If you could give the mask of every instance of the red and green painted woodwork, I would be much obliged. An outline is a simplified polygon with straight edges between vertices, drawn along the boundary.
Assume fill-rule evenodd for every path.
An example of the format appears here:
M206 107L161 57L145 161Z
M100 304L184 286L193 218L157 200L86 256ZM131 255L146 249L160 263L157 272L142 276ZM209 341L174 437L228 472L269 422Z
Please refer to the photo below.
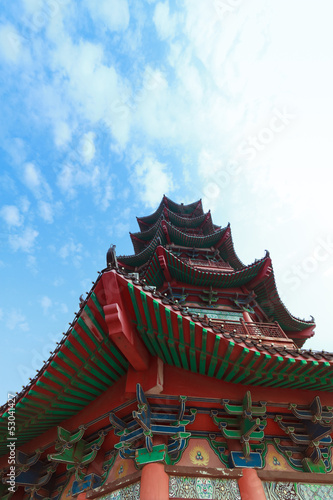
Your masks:
M44 470L38 468L61 464L65 464L70 472L78 473L71 492L77 494L96 488L102 484L115 460L117 450L122 458L133 458L138 468L153 463L177 464L190 439L206 438L212 448L226 466L230 468L264 468L267 445L273 443L296 471L309 471L308 462L293 460L292 453L302 453L306 459L306 445L291 442L287 429L281 426L268 409L272 403L257 401L253 402L250 391L246 392L242 401L231 401L223 397L219 404L216 398L210 415L206 408L212 405L212 401L203 397L191 398L191 408L186 410L187 397L145 395L139 383L136 390L136 409L125 415L122 407L122 418L114 411L109 413L110 421L119 440L114 449L106 454L102 475L97 475L86 467L96 459L95 453L102 443L107 428L100 429L100 437L89 436L83 439L87 429L82 425L76 432L70 433L59 426L56 447L60 452L46 456L51 462L40 461L40 451L31 457L20 453L19 460L25 469L24 473L31 478L29 482L20 478L22 486L28 484L31 492L35 490L33 498L42 498L49 482L43 474ZM318 439L318 432L332 423L332 408L322 405L318 396L308 407L292 404L284 406L284 413L289 412L287 420L294 419L295 423L310 422L314 425L318 425L317 430L311 437ZM331 443L326 443L324 436L320 446L321 459L325 463L309 470L313 472L330 472ZM219 427L221 434L217 436L211 432L212 423ZM160 438L161 442L154 444L155 438ZM197 415L201 424L198 428ZM238 451L234 445L238 443ZM269 426L269 433L265 434ZM131 406L135 404L133 399Z
M99 476L94 473L94 467L103 453L97 455L109 427L102 426L86 438L84 426L73 433L59 427L56 451L47 455L50 440L41 455L21 455L20 485L29 488L34 498L45 497L48 485L47 474L58 464L77 475L73 487L77 493L95 488L104 480L117 452L124 458L132 457L138 467L153 463L177 463L190 438L205 437L227 467L264 467L267 444L273 442L296 471L330 472L332 445L332 407L322 408L319 398L308 407L290 404L276 419L276 409L270 413L266 408L274 406L274 401L252 403L252 398L260 388L317 390L323 394L333 390L333 356L297 349L312 333L314 321L304 321L293 317L278 297L270 255L246 267L238 258L233 247L230 226L222 228L213 224L210 213L204 214L201 202L185 206L179 205L164 197L155 214L138 220L141 232L132 235L135 255L119 258L119 267L105 269L100 275L61 342L32 381L16 398L17 448L27 444L29 450L34 440L72 418L71 430L81 423L80 416L98 397L123 380L128 389L129 373L146 373L158 357L167 369L181 369L192 377L207 376L207 384L222 382L245 385L247 391L242 402L225 399L210 407L212 413L198 419L200 404L186 411L186 395L163 408L151 405L139 384L137 390L136 409L125 415L110 407L110 421L119 440ZM6 452L6 427L8 414L4 407L0 424L0 452ZM130 394L134 392L135 383L143 378L132 378ZM221 433L212 434L217 427Z
M49 462L44 460L40 460L41 455L41 451L37 450L35 454L30 456L17 449L16 456L16 476L15 480L16 488L23 485L25 493L29 494L29 498L39 500L47 497L51 497L52 492L52 499L57 500L60 496L64 486L64 481L59 483L56 486L53 482L50 492L50 482L59 464ZM11 496L1 495L1 498L9 498Z
M253 324L243 323L218 325L214 320L207 322L202 315L187 314L185 307L189 287L197 287L197 295L202 297L196 307L197 311L211 308L212 314L216 309L216 297L225 287L242 306L237 309L243 310L242 297L248 297L250 292L239 289L268 272L270 260L268 256L250 266L241 265L238 271L211 272L198 269L177 258L177 247L169 244L169 250L159 245L145 272L137 279L126 272L106 269L99 277L63 339L35 377L18 396L16 406L18 447L31 440L78 413L126 374L129 364L139 370L146 367L149 354L160 357L165 363L222 380L248 384L326 390L332 390L332 363L309 356L304 359L294 347L292 340L285 339L286 351L270 352L274 338L265 344L264 337L279 326L269 323ZM209 234L201 237L184 233L188 247L178 248L193 257L209 252L209 258L213 259L216 251L209 246L212 242L218 246L222 259L231 261L227 253L222 257L222 246L231 241L228 226L220 235L220 240L214 243L219 227L211 225ZM203 215L201 202L189 205L187 209L164 198L157 217L142 218L144 228L157 221L164 208L176 214L179 227L187 228L201 222L193 220ZM164 256L166 267L172 279L166 286L174 296L169 299L153 289L151 283L161 275L163 284L165 280L160 264L159 256ZM281 309L276 297L273 281L270 274L260 301L274 312ZM0 453L6 453L7 412L4 407L0 422ZM310 325L292 317L284 311L286 328L302 331ZM169 237L180 238L181 230L168 226ZM177 305L173 291L178 286L183 292ZM254 331L261 331L265 350L260 344L261 339ZM113 286L117 288L117 298L109 291ZM260 295L256 285L253 293ZM270 303L267 298L274 297ZM146 255L144 264L149 260Z
M87 442L83 437L86 428L82 425L77 432L71 433L61 427L58 427L58 441L55 446L55 450L59 450L58 453L50 454L48 456L48 460L52 462L66 464L68 472L75 472L75 477L77 481L82 481L86 475L83 471L88 465L94 461L107 433L104 429L98 432L98 437L91 441Z
M25 486L27 492L31 488L38 489L48 483L51 477L57 468L57 464L53 464L39 460L41 453L38 449L34 455L29 456L18 450L16 454L16 462L17 466L16 473L17 475L15 481L16 485L21 486Z
M152 412L149 404L140 384L137 384L136 393L138 404L138 411L133 411L132 414L133 419L129 422L125 422L121 419L111 412L109 417L112 425L115 430L115 434L120 437L120 441L114 447L119 450L121 458L133 458L139 466L158 461L163 461L170 464L172 460L177 460L184 449L191 434L186 431L186 426L194 422L196 413L196 409L189 409L189 415L186 415L186 402L187 398L184 395L179 397L180 405L178 410L178 414L161 412ZM153 445L154 436L162 436L169 440L166 444ZM139 447L136 445L140 440L143 446Z
M272 345L259 338L254 344L252 338L240 322L233 323L230 330L228 320L221 326L205 321L203 317L190 315L186 307L156 292L152 292L144 283L142 287L128 281L127 286L131 301L131 309L134 313L133 320L148 350L154 356L158 356L166 363L208 376L237 383L281 387L297 387L308 388L315 387L319 390L331 390L332 382L332 365L328 362L320 363L313 359L300 359L300 353L291 342L289 350L287 339L278 351L273 349L272 354L268 354ZM259 344L261 348L254 351L252 347ZM275 326L268 323L267 327L272 328ZM266 327L264 323L257 327Z
M216 280L226 281L230 272L244 271L237 279L244 275L249 275L249 269L261 268L259 272L247 280L247 285L255 292L256 297L262 308L272 321L279 321L283 329L300 345L312 334L315 325L313 321L302 321L292 316L282 303L278 295L272 266L268 252L263 260L253 266L245 266L236 255L232 242L230 225L222 229L218 226L213 225L210 212L204 215L201 202L192 204L187 213L183 211L181 206L164 197L157 211L150 216L138 219L141 232L131 234L135 252L134 256L122 256L118 258L119 264L128 270L138 271L149 283L159 288L166 282L175 279L179 282L190 283L195 283L195 270L197 275L197 281L202 281L200 274L206 257L205 252L209 252L213 258L218 255L217 267L224 261L224 268L215 269L208 273L215 282L206 285L222 287L222 282L217 285ZM185 260L192 263L187 267ZM198 207L201 213L197 215Z
M0 484L0 498L3 500L10 500L14 493L8 491L8 485L4 484Z
M332 426L327 423L331 416L330 408L323 409L318 397L308 408L297 409L297 405L290 404L290 418L294 417L295 423L291 431L286 427L272 414L267 412L267 403L262 401L253 403L250 391L247 391L241 403L231 403L226 399L221 400L222 410L211 410L210 415L214 423L221 431L220 437L203 428L193 434L192 428L195 421L195 416L201 408L192 408L187 416L185 410L185 397L180 397L180 407L158 412L152 410L146 397L138 383L137 392L138 411L133 411L131 420L120 419L113 411L110 415L110 420L115 430L115 435L120 437L120 441L115 446L121 457L135 459L138 466L162 460L166 464L177 463L190 438L201 437L208 437L210 445L227 467L234 468L242 468L247 467L264 468L267 445L274 444L295 470L309 472L321 472L326 473L331 471L330 453L332 448L329 433L333 432ZM284 432L288 441L290 432L294 435L294 427L302 425L302 420L307 421L313 419L312 435L307 437L300 434L297 438L300 442L295 441L298 447L289 442L284 446L279 443L285 441ZM153 436L164 436L169 439L168 443L153 446ZM299 461L292 459L293 451L303 453L304 459ZM237 440L242 451L238 451L231 443ZM312 447L316 447L317 456L314 457ZM266 426L270 427L269 434L265 435ZM298 423L297 411L301 411ZM325 435L318 436L324 430ZM312 450L312 458L308 451ZM205 426L210 427L207 421ZM190 428L185 430L186 425ZM283 432L279 432L279 427Z
M284 445L281 439L275 439L276 447L287 456L289 463L297 469L309 472L324 473L331 470L330 450L332 442L333 422L333 408L329 407L324 411L319 397L317 396L307 410L299 409L296 404L290 404L290 410L295 418L291 419L278 415L275 418L281 428L292 441L293 446ZM294 454L303 456L302 459L294 457Z
M113 465L118 454L116 450L113 449L106 454L104 462L102 466L102 473L99 475L90 472L81 479L79 480L75 479L72 485L71 492L74 497L81 493L95 489L102 485L105 481Z
M215 409L211 412L214 422L219 428L224 438L228 440L238 440L242 448L242 452L236 451L230 451L229 456L229 467L257 467L261 468L263 466L261 453L251 449L251 443L259 443L263 441L265 437L264 430L267 424L266 403L261 402L259 407L252 405L251 391L247 391L243 400L242 405L236 405L230 404L228 399L223 399L223 406L226 412L232 418L220 417Z

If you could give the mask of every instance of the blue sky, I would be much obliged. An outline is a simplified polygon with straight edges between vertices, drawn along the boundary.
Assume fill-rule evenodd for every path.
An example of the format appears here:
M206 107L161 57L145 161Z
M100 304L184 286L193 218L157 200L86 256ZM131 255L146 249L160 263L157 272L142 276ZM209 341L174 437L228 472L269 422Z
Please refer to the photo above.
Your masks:
M79 296L89 290L99 270L105 267L105 254L111 242L117 244L117 254L132 253L128 231L137 231L135 216L147 215L156 209L164 192L177 202L191 202L202 197L205 210L211 209L215 223L224 226L230 221L237 253L247 265L270 250L280 295L293 315L308 319L312 313L317 323L316 336L305 344L308 348L333 351L333 336L330 323L333 296L332 161L333 72L332 67L333 34L331 28L332 2L324 0L319 4L310 1L218 0L181 0L174 2L107 0L74 2L69 0L18 0L3 6L0 16L0 94L2 118L0 122L0 226L1 242L0 265L1 280L0 321L2 344L0 401L5 402L8 391L20 390L48 356L78 310Z

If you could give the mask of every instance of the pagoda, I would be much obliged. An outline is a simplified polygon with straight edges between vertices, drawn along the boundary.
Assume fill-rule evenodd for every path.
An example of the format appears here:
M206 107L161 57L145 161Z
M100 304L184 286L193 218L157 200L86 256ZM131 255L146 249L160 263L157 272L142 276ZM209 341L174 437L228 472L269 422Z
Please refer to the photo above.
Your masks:
M134 249L134 255L117 256L114 244L107 253L107 266L98 276L87 296L80 299L80 309L50 357L19 394L13 395L0 411L0 499L51 500L79 499L121 500L216 499L241 500L333 498L333 353L306 350L303 343L314 334L314 318L307 321L294 317L279 298L270 253L250 265L244 265L235 253L230 226L215 226L210 212L204 213L201 200L191 204L176 203L164 196L155 213L137 219L139 231L130 234Z

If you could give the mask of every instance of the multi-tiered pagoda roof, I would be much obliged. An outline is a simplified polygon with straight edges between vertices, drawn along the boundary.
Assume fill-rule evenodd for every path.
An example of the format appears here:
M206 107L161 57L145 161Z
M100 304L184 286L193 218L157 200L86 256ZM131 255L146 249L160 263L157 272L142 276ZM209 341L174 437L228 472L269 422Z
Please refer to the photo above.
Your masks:
M63 427L74 433L80 423L90 430L88 442L95 443L96 433L109 432L110 427L101 424L109 415L110 411L124 413L135 403L130 398L136 393L131 382L135 372L144 386L148 379L143 375L160 361L172 381L174 370L189 374L195 381L199 376L211 381L212 387L218 387L222 381L230 399L234 387L252 388L275 398L275 403L288 410L288 396L314 391L321 396L321 405L329 405L333 388L333 353L302 350L305 340L313 335L315 323L294 317L280 299L269 254L249 265L243 264L235 252L230 226L221 227L214 224L210 212L204 213L201 201L186 205L176 203L164 196L158 208L152 215L138 218L140 232L130 233L135 254L117 257L108 251L107 267L100 273L66 333L44 365L16 397L16 445L22 452L22 475L25 461L37 450L46 471L48 463L70 463L65 458L61 461L55 451L61 440L70 442L59 429ZM3 405L0 421L0 451L3 456L7 451L8 405ZM103 448L113 449L118 439L109 433ZM120 424L116 417L110 417L111 428ZM158 386L163 395L163 382L157 380L154 391ZM272 423L270 429L273 436L279 425ZM112 399L111 409L105 400L105 393ZM144 397L137 388L138 401ZM0 464L6 470L5 458ZM130 400L124 403L124 395Z
M210 212L204 213L201 200L188 205L177 204L164 196L157 210L151 216L138 218L140 232L130 234L134 249L134 255L119 257L119 264L128 272L138 272L151 286L156 286L158 291L166 282L173 281L199 286L206 286L221 289L232 289L236 287L247 287L248 293L253 292L257 303L270 321L277 321L289 338L293 339L298 346L302 346L307 338L312 337L315 324L313 320L305 321L292 316L280 299L275 281L271 259L267 252L264 258L247 267L242 263L235 252L229 223L225 228L214 225ZM204 260L198 264L198 259L185 258L185 248L189 257L193 248ZM167 272L161 263L164 259L167 265ZM214 254L215 267L210 258Z

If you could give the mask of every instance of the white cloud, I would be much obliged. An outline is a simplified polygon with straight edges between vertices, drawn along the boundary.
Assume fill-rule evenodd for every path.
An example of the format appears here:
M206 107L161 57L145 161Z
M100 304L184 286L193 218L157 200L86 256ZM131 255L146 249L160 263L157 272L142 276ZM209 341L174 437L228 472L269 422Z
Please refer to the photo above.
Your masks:
M30 254L27 257L27 266L31 271L32 273L36 275L38 272L37 264L37 260L35 256Z
M176 16L171 16L169 10L169 2L167 1L165 2L161 2L156 5L155 8L153 19L157 32L159 36L162 40L170 38L175 34L176 24Z
M29 326L25 316L22 314L20 310L15 309L11 309L8 313L7 315L6 322L6 326L11 330L15 330L19 329L23 331L27 331L29 330Z
M23 217L20 213L19 209L14 205L4 205L0 211L1 216L8 225L9 226L21 226L23 222Z
M23 213L27 213L30 207L30 203L26 196L22 196L20 199L20 204L21 210Z
M38 172L36 168L32 163L29 163L25 165L24 172L24 180L28 188L35 192L39 190L41 183L40 173Z
M0 25L0 55L6 62L15 63L19 61L21 54L22 46L22 42L23 38L19 34L14 26L10 24Z
M54 130L54 137L55 143L57 147L61 148L65 146L71 141L72 135L72 131L68 124L68 123L65 122L60 120L59 121L55 123Z
M71 199L76 197L81 188L89 189L89 191L93 193L94 202L97 207L103 211L109 207L110 202L113 198L113 190L112 183L115 175L111 173L109 167L90 166L90 165L85 166L69 164L66 164L62 166L57 179L57 183L60 189Z
M68 308L66 304L64 303L60 303L59 305L59 309L62 314L64 314L68 313Z
M41 0L22 0L23 4L24 7L27 14L35 14L39 12L43 5L43 1Z
M93 159L95 155L96 150L94 141L95 139L95 133L93 132L89 132L84 134L80 142L79 150L81 158L84 163L90 163Z
M46 222L51 223L53 222L54 218L54 207L49 203L45 201L40 201L39 204L39 211L40 215Z
M27 227L21 234L11 235L9 237L9 242L11 246L14 251L22 250L24 252L30 252L32 251L37 237L39 233L31 227Z
M64 278L62 277L58 277L60 278L56 278L53 282L53 286L57 287L62 286L65 282Z
M75 243L71 238L66 244L61 247L59 251L59 255L64 261L68 261L68 259L71 259L73 263L76 267L80 267L83 257L83 247L81 243Z
M40 198L43 196L51 197L51 190L48 184L45 180L39 169L32 163L27 163L24 165L23 176L23 180L26 185L32 192L36 198Z
M161 163L153 157L146 157L145 159L135 164L131 179L132 183L136 190L137 194L141 200L146 206L155 207L160 201L163 195L164 194L168 194L174 189L172 176L170 171L167 171L167 165Z
M62 166L62 167L57 179L57 183L60 189L65 193L71 198L75 196L76 193L74 179L75 181L75 167L69 164L66 164Z
M130 225L129 223L119 222L115 225L116 234L119 238L123 237L127 234L128 234L130 229Z
M43 296L40 301L41 306L44 314L47 314L49 310L52 305L52 300L47 296Z
M49 185L40 171L33 163L26 163L23 168L23 181L25 185L29 188L35 197L38 202L38 210L39 214L43 220L49 223L52 223L54 219L54 212L57 207L58 209L61 203L52 204L50 201L52 197L51 189ZM29 207L29 202L23 200L22 202L26 209Z
M60 257L64 259L67 259L69 255L82 252L82 244L75 244L73 240L69 240L71 241L62 246L59 252Z
M10 156L12 162L16 165L20 165L26 161L27 151L26 152L27 147L25 142L21 138L15 137L3 141L3 146L4 148Z
M113 66L106 63L107 57L102 45L84 41L74 44L68 36L64 35L50 55L50 62L52 70L62 76L63 80L59 81L59 90L56 83L54 90L48 90L45 100L45 107L51 118L63 122L62 114L69 115L76 120L81 122L86 119L91 126L100 124L109 129L119 146L124 149L129 138L130 120L131 113L127 103L130 93L129 89L130 85L116 70ZM56 107L52 104L58 100L61 95L60 101ZM40 91L34 98L40 100ZM56 98L51 98L54 92Z
M99 0L99 2L95 2L92 0L86 0L85 2L89 10L92 19L101 23L105 26L111 31L121 31L125 30L128 26L130 17L128 4L127 0Z

